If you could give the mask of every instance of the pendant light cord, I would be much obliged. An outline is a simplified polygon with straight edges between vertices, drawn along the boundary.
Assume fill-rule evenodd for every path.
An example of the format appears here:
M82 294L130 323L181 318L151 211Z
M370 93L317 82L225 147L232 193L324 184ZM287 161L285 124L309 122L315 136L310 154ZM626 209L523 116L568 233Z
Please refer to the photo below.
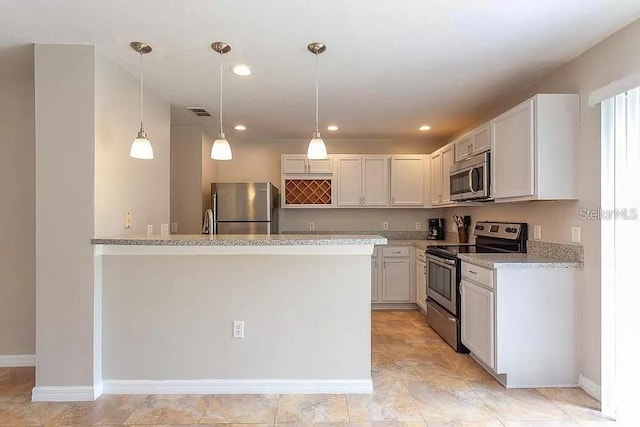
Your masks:
M220 134L224 136L223 127L223 55L224 54L220 53L220 115Z
M140 52L140 104L140 130L143 131L143 122L144 112L143 107L144 103L143 92L143 54L144 53Z
M316 114L315 118L316 124L316 133L319 133L319 72L318 57L318 53L315 53L316 65Z

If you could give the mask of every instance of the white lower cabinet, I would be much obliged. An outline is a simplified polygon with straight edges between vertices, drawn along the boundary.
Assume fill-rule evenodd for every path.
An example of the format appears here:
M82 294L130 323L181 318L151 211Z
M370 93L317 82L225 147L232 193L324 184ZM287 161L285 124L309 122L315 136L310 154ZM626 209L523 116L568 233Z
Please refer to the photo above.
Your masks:
M578 384L580 369L580 301L578 289L578 268L564 268L537 266L517 268L502 268L499 263L494 269L483 268L463 261L461 287L461 342L470 350L472 355L504 385L509 388L558 387Z
M377 251L374 251L371 260L371 298L372 302L378 302L378 262L378 258Z
M408 258L383 258L383 271L382 294L382 300L386 302L410 302L411 298L410 285L410 263Z
M494 296L494 292L464 279L461 282L462 303L461 305L463 314L461 328L462 342L474 355L489 367L495 370L495 337L494 333L495 329L494 321L495 315Z
M427 290L426 288L427 284L426 279L426 264L417 254L416 259L416 303L422 310L426 312L426 294Z
M416 302L416 286L414 274L415 267L414 256L413 252L415 248L408 246L388 246L376 247L372 260L372 274L371 287L372 303L388 305L399 304L407 304Z

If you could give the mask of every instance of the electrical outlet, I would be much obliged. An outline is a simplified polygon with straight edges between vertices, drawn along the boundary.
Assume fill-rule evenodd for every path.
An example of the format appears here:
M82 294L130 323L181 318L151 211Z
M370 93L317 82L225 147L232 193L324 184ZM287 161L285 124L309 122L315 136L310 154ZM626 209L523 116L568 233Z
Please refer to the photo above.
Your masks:
M244 338L244 321L234 321L233 324L233 338Z
M125 215L124 227L125 229L129 229L132 228L132 213L130 212L126 212Z
M581 241L581 228L579 227L572 227L571 230L572 242L575 243L580 243Z
M388 221L384 221L383 224L383 230L387 230L389 229L389 225Z
M163 223L161 224L160 233L162 235L169 235L169 224L167 223Z
M309 230L311 231L315 230L315 222L311 221L313 222L309 222Z
M153 235L153 225L149 224L148 226L147 224L147 235Z
M539 225L534 225L534 239L541 239L541 226Z
M177 222L173 222L172 224L171 222L171 232L174 233L178 232L178 224Z
M417 221L415 224L415 229L417 230L421 230L421 222Z

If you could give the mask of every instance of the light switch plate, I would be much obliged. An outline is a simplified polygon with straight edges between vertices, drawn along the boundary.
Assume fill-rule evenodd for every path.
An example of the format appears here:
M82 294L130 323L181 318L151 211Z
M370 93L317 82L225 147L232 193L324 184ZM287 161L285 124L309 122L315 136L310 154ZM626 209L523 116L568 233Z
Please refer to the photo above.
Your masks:
M311 221L310 223L309 221L309 229L310 231L314 231L315 229L315 222Z
M171 222L171 232L175 233L178 232L178 224L177 222L173 222L172 224Z
M125 215L124 229L128 229L132 228L132 213L130 212L126 212Z
M534 239L541 239L541 226L539 225L534 225Z
M147 234L150 235L148 236L153 235L153 225L149 224L148 226L147 224Z
M415 224L415 229L417 230L421 230L421 222L417 221Z
M388 221L384 221L383 224L383 230L388 230L389 226L389 225Z
M581 241L581 228L579 227L572 227L571 230L572 242L575 243L580 243Z
M167 223L163 223L162 222L160 231L161 235L169 235L169 224Z

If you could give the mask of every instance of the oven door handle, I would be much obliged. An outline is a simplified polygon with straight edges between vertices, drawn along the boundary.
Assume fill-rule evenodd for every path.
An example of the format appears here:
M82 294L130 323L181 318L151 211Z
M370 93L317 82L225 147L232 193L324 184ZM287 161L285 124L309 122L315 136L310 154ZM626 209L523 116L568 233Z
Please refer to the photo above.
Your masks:
M428 255L427 257L427 261L430 261L447 268L454 267L456 266L456 261L454 260L439 258L437 258L433 256Z

